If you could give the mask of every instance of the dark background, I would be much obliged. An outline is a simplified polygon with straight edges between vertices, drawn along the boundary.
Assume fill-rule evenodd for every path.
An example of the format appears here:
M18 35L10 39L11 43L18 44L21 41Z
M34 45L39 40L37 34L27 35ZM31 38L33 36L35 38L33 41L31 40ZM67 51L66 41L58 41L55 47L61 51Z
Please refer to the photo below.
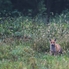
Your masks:
M7 16L11 15L9 16L14 15L18 15L19 13L26 16L26 15L30 15L32 17L36 16L37 14L41 14L42 15L47 14L49 18L50 14L51 15L59 14L63 12L64 11L68 10L69 8L69 0L0 0L0 16Z

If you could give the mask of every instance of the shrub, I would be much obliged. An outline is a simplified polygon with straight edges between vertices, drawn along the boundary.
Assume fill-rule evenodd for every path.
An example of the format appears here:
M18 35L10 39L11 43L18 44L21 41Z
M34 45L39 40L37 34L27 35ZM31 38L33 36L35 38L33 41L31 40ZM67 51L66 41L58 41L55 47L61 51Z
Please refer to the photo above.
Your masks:
M32 48L28 47L20 46L16 46L10 53L11 59L14 60L19 60L23 59L24 60L25 58L28 59L24 61L26 61L29 59L27 58L34 56L34 52ZM22 57L22 58L21 59L21 57Z
M57 39L57 43L59 43L62 47L63 49L68 48L68 41L69 41L68 37L69 35L68 34L69 30L68 32L69 24L64 24L66 23L60 24L53 23L48 26L38 26L38 27L35 33L34 32L35 36L33 46L34 49L38 51L43 51L41 52L45 51L49 51L49 45L50 47L49 43L49 39L55 39L56 38Z

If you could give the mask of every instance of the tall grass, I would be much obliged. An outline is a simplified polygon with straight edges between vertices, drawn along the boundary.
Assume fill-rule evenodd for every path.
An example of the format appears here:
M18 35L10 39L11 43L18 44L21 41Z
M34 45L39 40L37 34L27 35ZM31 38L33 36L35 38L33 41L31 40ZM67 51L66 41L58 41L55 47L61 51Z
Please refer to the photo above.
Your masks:
M62 14L52 19L51 19L49 24L45 24L42 20L43 19L42 17L39 21L39 19L37 16L35 20L34 18L34 22L33 19L29 17L25 17L21 16L17 18L7 17L9 18L0 18L0 24L1 22L0 27L0 69L69 69L69 55L68 57L69 51L68 52L69 48L69 34L68 13L64 14L66 15ZM56 37L57 43L59 43L63 49L64 54L60 56L59 55L55 56L51 56L49 53L49 39L55 39ZM40 25L39 23L40 21Z

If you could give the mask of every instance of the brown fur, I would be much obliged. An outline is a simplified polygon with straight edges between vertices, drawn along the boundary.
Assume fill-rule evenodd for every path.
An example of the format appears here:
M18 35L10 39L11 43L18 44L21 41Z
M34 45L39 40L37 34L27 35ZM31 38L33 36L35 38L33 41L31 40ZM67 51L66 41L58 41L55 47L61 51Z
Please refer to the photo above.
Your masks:
M50 40L50 54L53 55L62 54L62 49L60 45L58 44L56 44L56 40Z

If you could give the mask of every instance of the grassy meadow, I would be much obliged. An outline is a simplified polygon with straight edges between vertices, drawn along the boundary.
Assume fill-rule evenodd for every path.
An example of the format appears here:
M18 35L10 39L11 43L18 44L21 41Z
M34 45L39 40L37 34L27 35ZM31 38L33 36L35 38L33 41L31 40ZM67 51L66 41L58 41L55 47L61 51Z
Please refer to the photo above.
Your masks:
M11 17L4 18L0 18L0 69L69 69L69 27L68 14L64 15L61 14L61 15L54 18L50 19L50 23L45 25L44 20L43 21L41 17L40 20L37 16L35 19L34 21L33 19L29 17L25 17L21 16L16 18L15 16L15 18ZM54 56L50 55L49 52L49 39L55 39L55 37L57 41L56 42L60 44L63 49L63 53L60 57L60 55Z

